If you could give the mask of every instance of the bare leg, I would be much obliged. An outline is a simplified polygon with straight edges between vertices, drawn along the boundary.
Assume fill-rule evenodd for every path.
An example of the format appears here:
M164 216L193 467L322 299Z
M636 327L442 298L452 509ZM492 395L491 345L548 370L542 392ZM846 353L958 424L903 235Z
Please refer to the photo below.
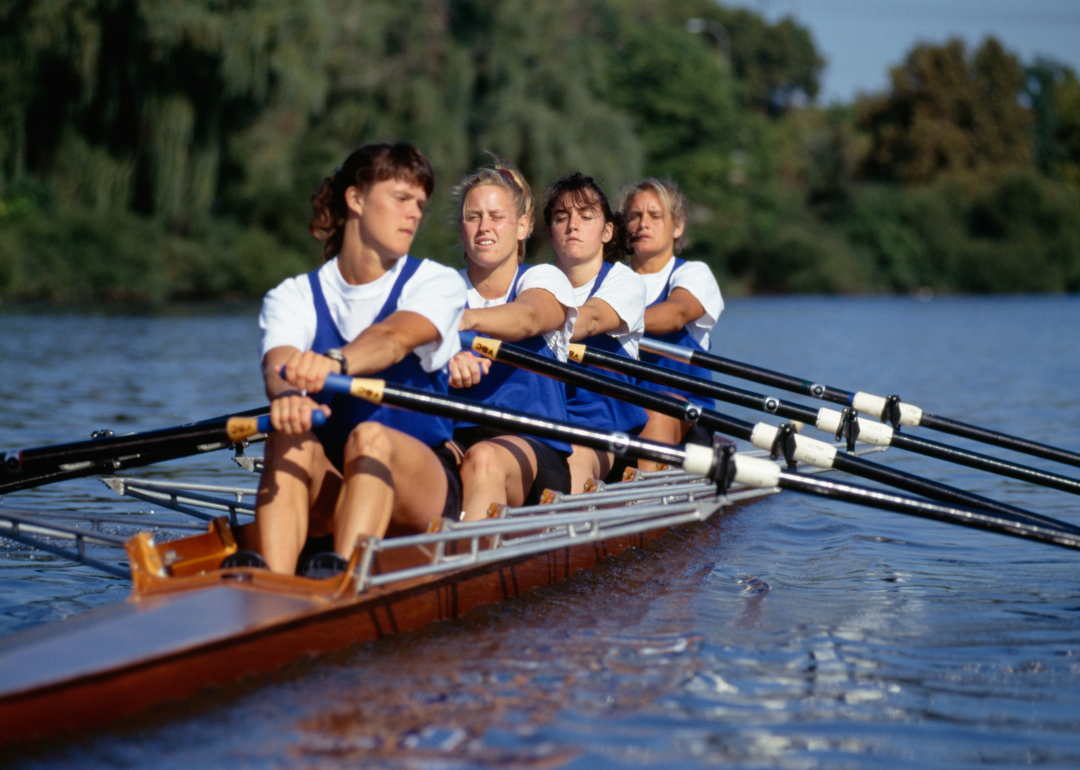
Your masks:
M480 520L486 517L488 509L492 503L521 507L536 477L537 461L535 454L527 442L519 436L507 435L479 442L470 447L463 458L461 466L465 520Z
M639 434L639 438L646 440L675 444L680 443L684 435L691 428L691 423L646 409L649 419L645 427ZM657 470L657 463L650 460L638 459L638 469L647 472Z
M334 516L335 550L346 559L351 556L358 537L367 535L384 536L388 533L423 532L430 522L442 514L447 494L447 482L442 463L431 449L413 437L375 422L365 422L353 429L346 444L344 460L345 481Z
M591 478L603 480L611 469L614 462L614 453L601 451L573 444L573 452L568 460L571 476L571 494L583 493L586 481Z
M291 575L295 570L297 559L312 526L319 530L318 521L325 522L332 514L342 479L327 458L318 440L310 433L295 435L272 433L267 439L264 468L256 498L256 524L261 552L271 570Z

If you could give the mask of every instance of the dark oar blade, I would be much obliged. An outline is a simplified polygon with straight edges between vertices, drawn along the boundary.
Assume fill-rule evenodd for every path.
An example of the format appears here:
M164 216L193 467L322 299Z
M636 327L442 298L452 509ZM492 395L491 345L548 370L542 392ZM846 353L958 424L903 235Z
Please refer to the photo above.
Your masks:
M919 426L1069 465L1080 467L1080 453L1047 445L927 413L918 407L891 399L864 393L847 391L713 355L643 338L640 344L643 350L731 376L844 405L853 407L860 412L879 419L888 419L898 425Z

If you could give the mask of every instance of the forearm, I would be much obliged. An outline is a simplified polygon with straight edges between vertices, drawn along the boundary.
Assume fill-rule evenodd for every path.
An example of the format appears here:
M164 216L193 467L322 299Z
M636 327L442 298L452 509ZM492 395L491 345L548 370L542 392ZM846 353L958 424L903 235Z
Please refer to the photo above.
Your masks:
M575 322L573 335L570 341L577 342L599 334L611 332L623 324L621 320L615 313L605 313L599 309L586 304L579 307L577 318Z
M696 319L691 314L688 308L683 304L671 301L665 301L647 308L644 315L644 321L646 332L653 334L666 334L674 332L682 328L687 324Z
M381 324L377 324L368 328L352 342L344 345L341 349L346 358L348 369L346 373L351 376L362 376L379 372L400 361L411 351L397 333Z
M533 307L524 303L513 302L496 307L464 310L462 331L474 331L506 342L516 342L548 331L540 322L539 315Z

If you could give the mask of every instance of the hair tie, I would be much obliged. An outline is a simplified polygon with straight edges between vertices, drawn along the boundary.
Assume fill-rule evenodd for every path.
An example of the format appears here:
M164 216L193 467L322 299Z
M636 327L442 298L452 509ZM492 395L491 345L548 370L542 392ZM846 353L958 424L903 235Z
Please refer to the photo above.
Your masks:
M495 170L506 180L514 186L520 188L520 186L517 181L514 177L513 173L509 169L503 168L496 168Z

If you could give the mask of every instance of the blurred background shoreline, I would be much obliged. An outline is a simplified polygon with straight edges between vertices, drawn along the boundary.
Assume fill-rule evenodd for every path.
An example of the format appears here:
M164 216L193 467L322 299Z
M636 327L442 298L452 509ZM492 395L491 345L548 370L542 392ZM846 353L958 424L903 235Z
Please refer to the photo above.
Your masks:
M310 192L354 147L370 141L412 140L433 160L438 185L412 253L458 265L457 231L447 212L447 190L462 174L498 154L521 168L540 194L554 179L578 169L599 179L609 194L645 175L674 178L694 202L688 258L704 260L714 269L725 295L1072 293L1080 288L1080 83L1068 56L1009 35L1054 19L1057 30L1080 29L1080 8L995 0L977 13L944 3L748 0L724 5L707 0L555 0L549 3L479 0L258 1L217 5L191 0L149 4L130 0L25 0L0 7L0 312L45 308L157 310L167 306L246 305L284 278L318 266L321 248L306 234ZM854 57L865 63L869 90L828 85ZM924 30L886 65L874 63L894 49L900 11L904 28ZM549 251L539 231L530 245L530 259L545 260Z

